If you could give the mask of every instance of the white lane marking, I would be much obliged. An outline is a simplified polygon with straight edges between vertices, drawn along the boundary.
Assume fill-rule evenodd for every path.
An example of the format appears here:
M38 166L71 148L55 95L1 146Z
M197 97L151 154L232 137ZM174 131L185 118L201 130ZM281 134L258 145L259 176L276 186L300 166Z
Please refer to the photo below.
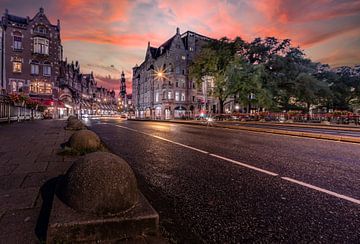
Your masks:
M278 176L278 174L260 168L243 163L224 157L214 154L208 154L211 156L227 161L244 167L261 172L267 174L274 176Z
M139 131L128 127L117 125L115 125L115 126L132 131L152 137L165 141L193 150L200 152L204 154L230 162L240 166L244 167L260 172L273 176L279 176L278 174L253 166L234 160L214 154L208 152L203 150L199 149L180 143L158 136ZM344 195L324 189L304 182L300 181L287 177L280 177L281 179L300 185L311 189L316 190L335 197L352 202L353 203L360 205L360 200Z
M168 142L199 152L217 158L236 164L240 166L248 168L254 170L273 176L278 176L278 174L272 172L253 166L247 164L231 159L218 155L210 153L206 151L190 146L177 142L171 140L155 135L150 134L132 129L124 126L116 125L118 127L126 129L133 131L149 136Z
M280 177L283 179L299 185L301 185L308 188L322 192L332 196L346 200L357 204L360 205L360 200L344 195L331 191L315 186L304 182L300 181L287 177Z

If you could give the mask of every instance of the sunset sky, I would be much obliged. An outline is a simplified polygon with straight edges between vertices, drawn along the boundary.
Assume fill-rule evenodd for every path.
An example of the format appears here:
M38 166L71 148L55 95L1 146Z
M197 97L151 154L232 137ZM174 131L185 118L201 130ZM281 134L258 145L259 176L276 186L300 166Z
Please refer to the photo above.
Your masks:
M295 45L300 45L311 59L335 66L360 64L360 0L354 0L221 0L198 0L190 1L168 0L110 0L106 1L94 0L0 0L0 8L3 13L6 7L10 14L33 17L41 6L45 8L45 13L54 25L57 19L61 19L61 33L65 56L70 60L79 60L83 72L94 71L99 83L108 88L118 90L120 73L123 69L128 79L128 86L131 86L131 69L135 64L139 64L143 61L148 41L154 46L159 45L176 33L176 27L180 27L181 32L189 30L215 38L226 36L232 38L239 36L248 41L256 37L274 36L280 38L291 38Z

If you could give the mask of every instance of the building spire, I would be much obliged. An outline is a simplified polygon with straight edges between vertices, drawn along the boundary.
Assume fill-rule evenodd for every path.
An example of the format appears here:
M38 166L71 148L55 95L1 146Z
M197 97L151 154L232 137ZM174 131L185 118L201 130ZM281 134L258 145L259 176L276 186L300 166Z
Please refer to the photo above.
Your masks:
M126 81L124 72L123 70L121 74L120 85L120 95L122 99L125 99L126 95Z

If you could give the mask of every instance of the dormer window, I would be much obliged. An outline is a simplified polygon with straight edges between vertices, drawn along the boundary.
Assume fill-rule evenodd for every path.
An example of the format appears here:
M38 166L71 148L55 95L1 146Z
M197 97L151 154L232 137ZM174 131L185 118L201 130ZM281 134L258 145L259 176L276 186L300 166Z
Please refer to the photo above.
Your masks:
M13 35L13 49L16 50L22 50L22 34L19 32L14 32Z
M34 53L49 55L49 41L48 39L39 37L35 37L34 40Z

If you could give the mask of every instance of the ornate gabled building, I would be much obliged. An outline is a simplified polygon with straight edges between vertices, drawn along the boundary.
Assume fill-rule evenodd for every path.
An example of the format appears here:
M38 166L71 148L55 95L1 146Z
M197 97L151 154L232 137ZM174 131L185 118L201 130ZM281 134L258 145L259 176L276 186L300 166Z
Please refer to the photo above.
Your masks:
M34 99L46 103L53 113L56 113L57 107L62 107L62 103L58 103L59 87L59 80L58 80L60 65L62 59L63 51L60 35L60 21L58 20L56 24L52 24L45 15L43 7L38 12L33 18L16 16L11 14L6 10L1 20L1 56L0 67L1 65L0 87L3 93L17 93L22 92Z
M190 31L181 34L178 27L175 35L158 47L152 47L149 41L144 62L139 66L133 67L132 94L132 99L135 109L135 115L139 118L165 119L193 117L205 110L215 112L217 111L217 102L212 98L207 96L207 92L206 88L212 84L205 80L201 86L197 86L189 77L189 67L195 55L200 51L202 46L211 40L210 38Z
M66 61L61 62L59 79L60 87L60 93L59 100L63 102L66 109L64 115L76 114L77 115L94 115L115 114L116 108L115 91L106 89L102 87L98 87L93 73L87 74L81 74L80 65L77 61L69 63Z

